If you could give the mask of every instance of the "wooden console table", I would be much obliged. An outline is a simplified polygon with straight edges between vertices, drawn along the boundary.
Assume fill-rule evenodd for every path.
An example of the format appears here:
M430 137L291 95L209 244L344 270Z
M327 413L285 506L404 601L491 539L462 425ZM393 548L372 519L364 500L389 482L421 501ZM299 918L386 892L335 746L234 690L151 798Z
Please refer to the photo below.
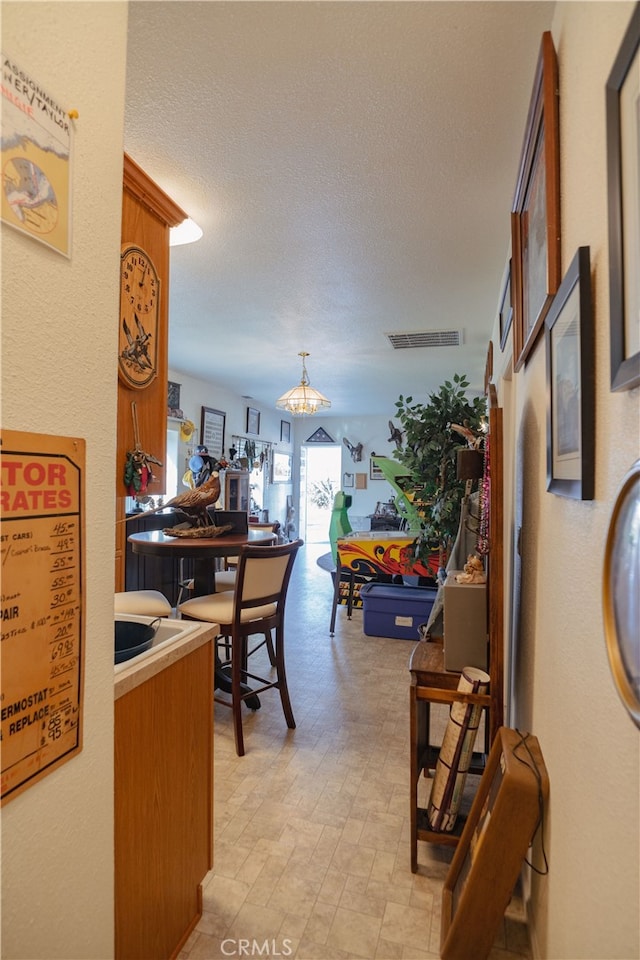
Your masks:
M410 693L410 782L411 838L411 871L417 872L417 844L419 840L454 846L458 843L464 823L464 817L460 816L453 832L439 832L431 829L427 817L427 810L418 806L418 786L420 775L429 776L431 770L435 768L440 748L430 744L430 703L450 704L457 702L479 704L491 711L491 694L472 694L457 691L460 673L445 671L442 640L418 641L411 655L409 666L411 676ZM485 753L474 752L469 772L475 774L483 773L488 747L488 736L489 726L485 721Z

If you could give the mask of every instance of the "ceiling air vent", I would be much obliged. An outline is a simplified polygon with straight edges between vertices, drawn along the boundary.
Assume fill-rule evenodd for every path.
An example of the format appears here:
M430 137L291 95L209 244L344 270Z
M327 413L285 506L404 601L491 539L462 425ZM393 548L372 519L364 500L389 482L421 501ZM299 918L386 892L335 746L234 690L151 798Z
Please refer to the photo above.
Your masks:
M460 346L462 342L462 330L444 330L442 331L427 331L386 334L393 348L397 350L402 349L407 349Z

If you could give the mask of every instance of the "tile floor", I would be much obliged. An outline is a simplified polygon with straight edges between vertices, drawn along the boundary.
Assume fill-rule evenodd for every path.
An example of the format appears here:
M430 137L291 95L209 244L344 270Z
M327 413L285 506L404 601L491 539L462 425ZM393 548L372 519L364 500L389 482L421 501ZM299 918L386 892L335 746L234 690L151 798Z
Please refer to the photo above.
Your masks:
M452 856L452 849L419 842L419 873L410 872L409 812L409 641L365 637L360 610L348 622L345 608L339 608L335 638L329 638L331 577L317 566L316 558L328 550L328 543L303 546L296 561L287 605L287 662L289 685L297 729L287 729L276 690L265 692L259 712L245 712L245 757L235 755L230 710L215 705L214 810L214 868L204 880L204 915L179 955L180 960L214 960L231 956L333 960L419 960L439 957L441 888ZM518 903L514 898L490 955L492 960L530 957L527 932ZM444 728L446 713L437 718Z

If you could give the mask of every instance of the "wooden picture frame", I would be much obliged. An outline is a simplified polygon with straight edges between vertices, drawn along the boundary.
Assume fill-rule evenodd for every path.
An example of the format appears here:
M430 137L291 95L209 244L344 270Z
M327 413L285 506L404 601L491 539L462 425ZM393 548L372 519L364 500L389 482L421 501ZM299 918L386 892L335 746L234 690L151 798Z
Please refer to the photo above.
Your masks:
M272 458L272 483L286 483L291 482L292 472L292 458L290 454L274 451Z
M506 345L509 333L511 329L513 316L512 295L512 283L511 279L512 271L512 261L510 257L508 262L504 277L500 296L498 320L499 324L499 343L501 352L504 352Z
M610 667L618 693L636 725L640 728L640 627L637 615L637 572L640 567L640 458L627 473L618 492L611 515L606 542L603 571L603 607L605 636Z
M201 412L200 443L206 446L210 456L218 460L222 459L224 447L225 421L226 416L225 412L202 405Z
M291 429L291 425L289 421L280 420L280 441L289 444L290 442Z
M484 383L484 390L485 396L488 392L490 383L492 382L493 372L493 340L490 340L488 346L485 366Z
M444 960L463 957L488 957L504 916L505 910L548 802L550 781L538 740L531 734L500 726L492 743L486 765L442 888L440 957ZM548 871L535 867L540 874Z
M594 499L594 370L593 327L589 247L579 247L545 318L547 410L547 490L552 493L583 500Z
M250 407L247 407L246 426L246 433L253 435L258 436L260 432L260 413L258 409Z
M561 278L560 239L560 194L558 65L551 32L543 33L528 115L511 219L513 275L514 369L519 370L533 349Z
M640 7L636 6L607 82L605 95L606 109L609 243L610 357L612 391L627 390L640 384L640 289L638 263L640 256L639 194L640 156L638 121L640 106Z

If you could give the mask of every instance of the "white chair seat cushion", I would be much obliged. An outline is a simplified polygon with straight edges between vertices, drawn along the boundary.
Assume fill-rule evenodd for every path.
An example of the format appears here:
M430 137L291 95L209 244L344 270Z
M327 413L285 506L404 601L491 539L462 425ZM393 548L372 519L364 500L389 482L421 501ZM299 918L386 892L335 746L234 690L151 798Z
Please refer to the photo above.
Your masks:
M219 593L197 597L186 601L178 606L181 613L195 619L227 625L231 624L233 618L234 600L231 590ZM244 623L272 616L276 611L276 604L272 603L242 610L241 619Z
M161 592L153 590L134 590L115 593L114 598L114 612L122 614L135 614L152 616L169 617L172 612L171 604Z

